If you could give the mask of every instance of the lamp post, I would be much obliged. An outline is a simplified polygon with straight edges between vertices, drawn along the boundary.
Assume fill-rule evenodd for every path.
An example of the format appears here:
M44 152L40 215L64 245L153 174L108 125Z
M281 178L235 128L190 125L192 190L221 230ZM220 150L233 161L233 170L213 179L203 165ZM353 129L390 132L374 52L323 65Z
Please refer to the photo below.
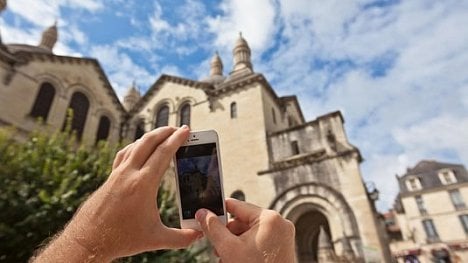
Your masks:
M375 206L375 202L379 199L379 195L380 193L378 189L376 187L374 182L366 182L365 185L367 192L368 197L373 201L373 202Z

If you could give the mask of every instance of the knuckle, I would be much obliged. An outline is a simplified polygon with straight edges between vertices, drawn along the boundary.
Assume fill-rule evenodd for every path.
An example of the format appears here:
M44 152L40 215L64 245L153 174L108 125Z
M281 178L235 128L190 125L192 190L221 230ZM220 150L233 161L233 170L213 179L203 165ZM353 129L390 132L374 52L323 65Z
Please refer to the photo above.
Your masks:
M166 143L162 143L162 144L158 146L157 150L164 156L168 154L171 154L171 147Z
M285 219L282 215L275 211L270 210L267 215L269 223L270 223L272 227L283 232L288 235L292 235L292 237L295 233L295 227L293 223L289 220Z
M124 156L127 151L127 148L122 148L124 149L119 150L116 155L116 158L120 158Z
M285 220L283 218L278 212L271 210L269 210L267 216L268 216L268 220L272 223L276 225L282 224L280 223Z

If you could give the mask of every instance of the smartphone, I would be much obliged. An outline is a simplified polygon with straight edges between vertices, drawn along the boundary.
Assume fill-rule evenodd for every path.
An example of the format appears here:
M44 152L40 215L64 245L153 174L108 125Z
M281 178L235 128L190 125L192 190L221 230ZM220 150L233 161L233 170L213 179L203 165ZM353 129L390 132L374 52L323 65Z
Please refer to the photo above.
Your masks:
M205 208L211 211L217 215L220 221L226 224L227 220L224 197L221 161L220 156L218 134L214 130L196 131L191 132L187 140L177 151L174 159L176 175L176 186L179 208L179 213L181 228L187 228L201 230L199 225L195 218L196 211L201 208Z

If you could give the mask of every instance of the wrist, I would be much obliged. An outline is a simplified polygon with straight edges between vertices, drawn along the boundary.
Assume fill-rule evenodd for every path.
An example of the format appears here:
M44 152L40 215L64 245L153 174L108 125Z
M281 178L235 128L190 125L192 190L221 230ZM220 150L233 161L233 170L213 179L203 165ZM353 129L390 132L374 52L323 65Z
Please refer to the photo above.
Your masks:
M67 226L61 236L62 236L65 242L78 249L77 253L84 261L82 262L111 262L114 258L111 256L109 248L105 246L106 244L100 235L100 231L93 226L85 227L80 226L80 222L76 222L76 219Z
M110 262L114 259L109 254L105 253L105 250L96 245L98 242L92 240L90 237L78 232L69 224L62 233L58 234L53 241L33 258L32 262L40 263L41 262L69 262L73 263L84 262Z

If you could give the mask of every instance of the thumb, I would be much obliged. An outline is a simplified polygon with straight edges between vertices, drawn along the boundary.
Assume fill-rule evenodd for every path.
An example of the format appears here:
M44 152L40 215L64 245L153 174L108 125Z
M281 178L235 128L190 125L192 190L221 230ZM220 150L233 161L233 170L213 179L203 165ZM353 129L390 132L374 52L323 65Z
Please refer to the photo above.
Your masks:
M195 217L199 224L204 234L210 241L215 248L219 253L222 253L222 249L228 245L235 237L227 228L218 218L215 214L208 210L203 208L196 211Z

